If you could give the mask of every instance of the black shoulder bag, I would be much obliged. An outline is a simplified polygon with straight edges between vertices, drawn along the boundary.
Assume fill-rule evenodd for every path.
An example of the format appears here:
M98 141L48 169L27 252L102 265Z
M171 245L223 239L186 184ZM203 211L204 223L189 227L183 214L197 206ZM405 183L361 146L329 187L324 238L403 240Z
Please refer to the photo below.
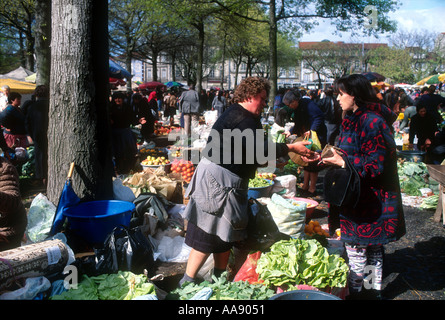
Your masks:
M355 208L357 205L360 197L361 185L360 177L358 173L350 162L347 157L344 157L345 163L345 168L332 167L328 169L324 177L324 200L332 205L339 206L350 207Z

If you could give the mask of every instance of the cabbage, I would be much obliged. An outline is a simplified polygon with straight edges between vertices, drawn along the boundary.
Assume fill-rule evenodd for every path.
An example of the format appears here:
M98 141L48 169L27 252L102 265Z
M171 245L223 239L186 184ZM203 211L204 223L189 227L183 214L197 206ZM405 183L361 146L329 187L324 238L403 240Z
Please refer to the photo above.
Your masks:
M50 300L130 300L142 295L155 294L155 286L151 283L147 282L147 277L144 275L137 275L127 271L119 271L115 274L105 274L93 277L83 276L82 280L78 285L77 289L71 289L59 295L52 296Z
M258 261L257 268L259 279L263 280L266 285L272 285L278 287L285 285L290 289L302 284L310 285L319 288L332 287L345 287L347 282L347 277L349 268L344 259L337 255L329 255L328 251L316 240L294 239L280 241L274 244L267 253L263 253Z

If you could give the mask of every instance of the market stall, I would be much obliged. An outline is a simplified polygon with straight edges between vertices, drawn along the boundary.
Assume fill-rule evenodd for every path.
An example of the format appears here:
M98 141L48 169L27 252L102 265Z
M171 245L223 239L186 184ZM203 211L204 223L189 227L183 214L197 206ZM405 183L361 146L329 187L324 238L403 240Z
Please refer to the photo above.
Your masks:
M149 299L154 300L191 298L189 293L176 290L178 281L184 272L190 249L184 242L188 223L181 217L188 200L184 196L185 190L193 175L211 128L216 119L211 111L202 117L199 127L194 129L194 140L187 145L174 142L165 147L138 145L140 170L129 175L113 179L114 198L104 203L86 203L74 204L63 209L64 223L62 230L53 237L49 237L57 207L40 194L33 200L28 213L29 223L26 233L27 242L17 251L30 253L20 256L14 251L1 252L0 277L4 284L0 293L0 298L8 299L17 298L58 300L62 299L101 300ZM319 203L299 196L296 188L302 171L299 165L290 160L282 169L262 168L249 183L249 194L261 211L270 215L277 233L268 237L258 248L255 263L263 267L255 272L258 281L250 281L246 273L246 269L253 256L249 256L239 263L240 269L231 264L224 279L212 279L212 258L201 269L199 276L203 281L195 288L185 288L201 299L221 299L229 297L237 299L268 299L282 292L305 288L343 298L346 294L345 269L342 247L337 235L329 236L327 225L321 225L310 217ZM274 254L273 261L279 254L279 249L286 246L294 246L299 255L299 266L294 265L296 272L311 251L314 255L314 268L330 266L330 275L326 274L321 282L315 281L317 271L312 272L312 276L303 280L299 273L293 278L272 279L268 275L273 267L264 261ZM43 262L37 273L18 273L15 266L22 265L36 265L33 260L36 255ZM158 137L167 139L168 134L178 129L159 122L156 127ZM292 268L286 257L281 257L283 265L282 275L287 274ZM28 291L23 289L26 281L33 281ZM278 233L286 237L275 237ZM268 248L277 249L269 253ZM308 250L305 254L299 248Z

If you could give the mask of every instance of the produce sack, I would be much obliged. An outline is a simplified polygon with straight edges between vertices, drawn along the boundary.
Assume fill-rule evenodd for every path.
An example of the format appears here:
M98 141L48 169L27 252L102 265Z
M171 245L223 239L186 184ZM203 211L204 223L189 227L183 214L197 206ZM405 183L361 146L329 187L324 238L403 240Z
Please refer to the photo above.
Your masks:
M116 227L108 236L104 243L103 248L95 248L96 262L96 270L97 274L114 273L119 270L124 271L130 271L139 274L144 274L144 269L150 272L154 264L154 260L153 247L151 243L142 233L139 228L130 229L122 226L120 227Z
M247 250L258 250L265 251L276 242L287 238L288 236L280 231L266 205L261 204L257 199L250 198L248 205L248 210L249 218L247 228L247 239L236 244L237 248Z
M274 179L274 185L271 192L272 194L276 193L280 193L283 197L289 197L287 198L295 197L296 195L296 189L297 179L295 175L290 174L290 175L279 176Z
M307 203L303 202L298 202L290 199L286 199L281 196L277 194L272 194L271 201L267 204L267 208L271 214L280 232L292 237L296 238L300 238L304 233L304 228L305 224Z
M257 252L249 254L246 259L246 260L237 273L233 281L246 281L252 284L258 283L258 275L256 271L257 263L261 255L261 251L257 251Z

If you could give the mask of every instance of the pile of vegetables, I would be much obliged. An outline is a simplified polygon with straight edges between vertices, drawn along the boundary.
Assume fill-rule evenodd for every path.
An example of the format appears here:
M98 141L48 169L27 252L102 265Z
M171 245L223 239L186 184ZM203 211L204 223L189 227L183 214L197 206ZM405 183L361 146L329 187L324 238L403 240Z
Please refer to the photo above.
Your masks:
M320 289L328 287L332 288L336 287L340 288L346 286L348 271L348 267L343 258L336 254L329 255L328 251L316 240L312 239L308 240L304 239L291 239L277 242L271 246L270 251L262 254L258 261L256 270L259 276L259 280L263 280L267 286L283 287L293 291L297 285L307 284Z
M190 300L197 295L204 289L210 290L211 294L209 300L266 300L273 296L275 292L269 288L261 284L251 284L247 281L239 281L231 282L227 280L227 273L225 272L218 279L214 276L212 277L213 281L211 284L209 281L204 281L198 284L189 282L185 283L183 286L172 291L166 296L166 300Z
M437 207L439 199L439 195L433 195L423 199L421 206L420 204L420 208L427 210L435 210Z
M77 285L77 289L72 288L58 295L51 296L50 300L130 300L140 296L152 294L155 295L155 287L152 283L148 282L147 278L144 274L138 275L128 271L119 271L115 274L104 274L93 277L83 276L82 281Z
M296 176L297 178L298 179L303 167L302 167L291 160L289 160L287 164L283 167L282 172L280 172L280 175L286 175L291 174Z
M398 161L398 172L400 183L401 192L411 196L422 196L420 189L425 188L429 188L436 192L438 191L438 183L435 181L429 178L428 170L426 164L422 162L418 162Z
M267 186L271 185L271 181L261 177L259 177L258 176L254 178L249 180L249 182L248 187L251 188L268 187Z

